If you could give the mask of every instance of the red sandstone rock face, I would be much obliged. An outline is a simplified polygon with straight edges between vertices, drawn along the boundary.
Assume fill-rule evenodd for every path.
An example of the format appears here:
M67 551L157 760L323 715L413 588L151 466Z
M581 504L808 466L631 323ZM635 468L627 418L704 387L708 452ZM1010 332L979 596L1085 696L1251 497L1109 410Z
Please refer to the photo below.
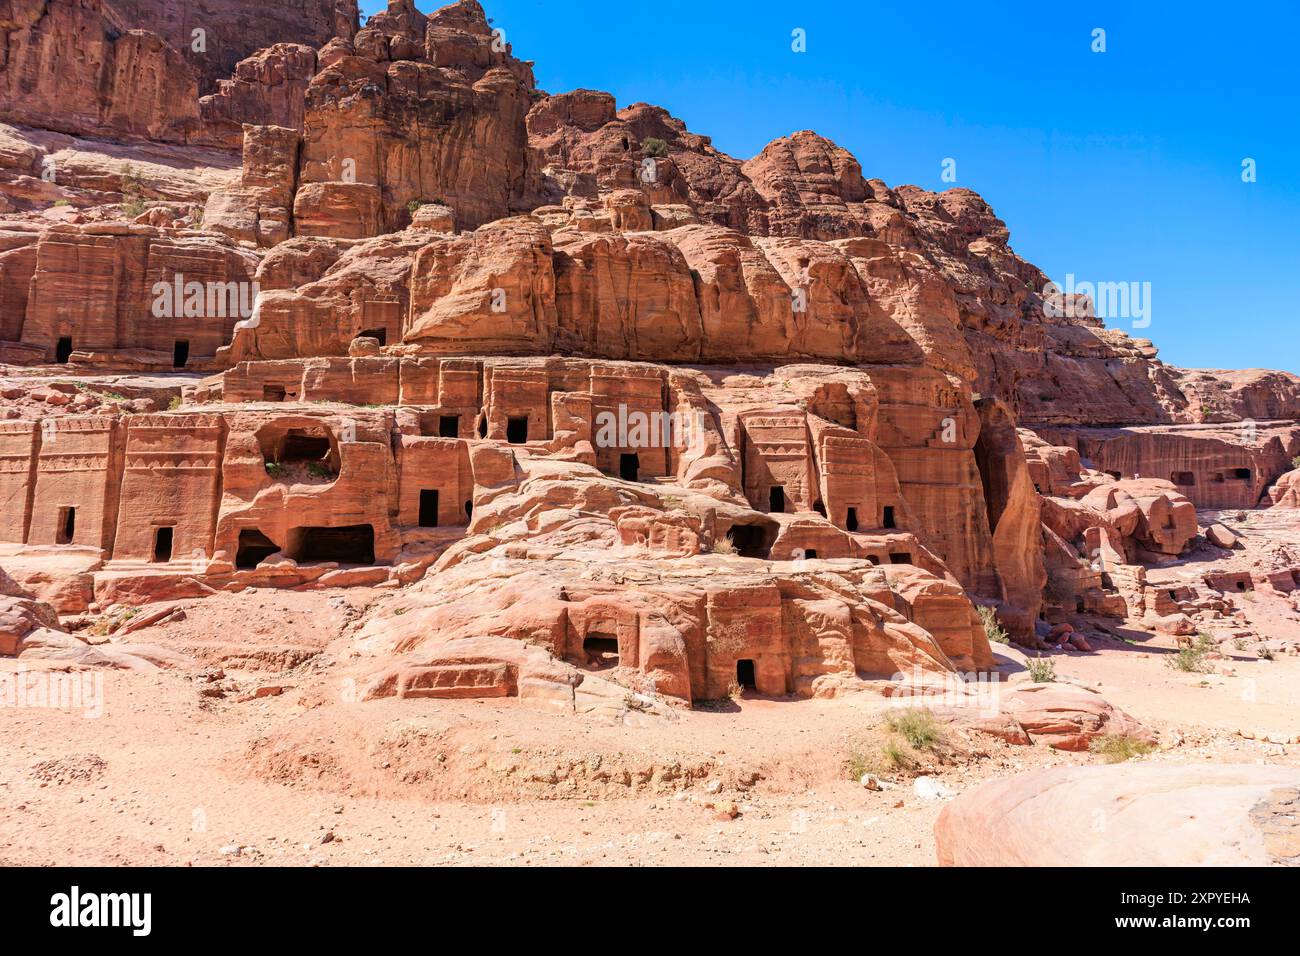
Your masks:
M204 141L238 146L237 131L241 122L286 122L301 114L300 98L306 77L302 58L290 63L279 53L261 54L218 93L217 102L202 112L216 124L211 134L204 133L198 98L234 72L237 63L262 48L284 40L316 47L335 35L352 36L358 15L354 0L298 0L272 7L243 0L225 0L204 8L156 0L21 0L8 6L0 21L0 120L73 133L174 142ZM288 82L289 90L270 92Z
M318 190L297 202L294 215L308 218L299 234L338 235L350 216L338 206L343 185L371 190L360 237L397 228L411 221L408 204L436 200L450 202L460 222L470 228L510 214L533 192L524 124L534 86L530 67L498 47L479 4L463 0L424 19L410 3L393 0L387 13L373 18L313 79L307 93L300 180L304 187Z
M9 6L0 26L6 49L0 80L0 119L72 133L115 134L158 140L185 141L198 129L197 101L198 77L180 54L155 33L127 27L105 0L26 0ZM68 63L79 64L79 69L66 69Z
M318 49L333 37L352 37L358 26L358 8L355 0L283 0L271 6L249 0L218 0L203 4L180 4L165 0L107 0L120 22L152 31L185 56L187 63L200 76L200 92L207 93L236 71L236 65L254 53L279 43L299 44ZM202 49L196 49L195 29L204 30Z
M218 238L118 223L99 227L65 227L42 232L32 252L15 260L14 267L31 271L19 341L38 351L41 360L55 360L57 343L66 338L71 357L82 363L124 360L171 369L176 341L183 340L195 358L211 358L233 333L241 306L252 304L248 287L257 264L255 257ZM201 283L203 308L185 314L185 293L174 295L178 276L185 283ZM209 310L207 292L210 287L220 292Z
M216 91L200 100L199 107L204 141L236 149L244 143L244 126L286 127L301 133L303 129L306 93L317 66L316 52L312 47L300 44L278 43L239 62L231 78L219 80Z

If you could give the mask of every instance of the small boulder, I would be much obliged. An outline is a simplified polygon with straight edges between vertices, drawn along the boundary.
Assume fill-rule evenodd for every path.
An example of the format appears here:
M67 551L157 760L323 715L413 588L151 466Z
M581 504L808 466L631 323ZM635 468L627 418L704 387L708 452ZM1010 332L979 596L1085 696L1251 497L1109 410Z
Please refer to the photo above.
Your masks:
M1239 542L1239 537L1222 523L1214 523L1207 528L1204 533L1208 541L1218 547L1230 550L1236 548Z

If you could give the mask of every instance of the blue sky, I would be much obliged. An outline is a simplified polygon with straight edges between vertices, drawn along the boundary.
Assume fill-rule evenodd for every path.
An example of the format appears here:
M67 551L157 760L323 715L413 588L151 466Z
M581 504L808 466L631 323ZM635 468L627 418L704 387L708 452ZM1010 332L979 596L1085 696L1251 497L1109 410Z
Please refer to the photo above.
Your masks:
M618 3L583 0L482 0L522 59L534 60L539 87L555 93L581 87L611 91L620 107L639 100L662 105L734 157L749 158L773 138L811 128L855 153L867 176L940 190L943 159L956 159L956 184L979 191L1009 225L1014 249L1057 281L1150 282L1151 325L1136 331L1125 318L1107 323L1156 342L1166 362L1191 367L1276 367L1300 373L1300 310L1292 287L1300 272L1300 110L1296 96L1300 6L1291 1L1238 4L1147 2L820 2L640 0ZM807 53L792 52L792 30L806 30ZM1242 161L1255 160L1257 182L1242 182ZM1091 52L1096 28L1105 29L1106 52ZM434 0L416 0L425 13L439 6ZM374 12L382 3L362 0L363 11Z

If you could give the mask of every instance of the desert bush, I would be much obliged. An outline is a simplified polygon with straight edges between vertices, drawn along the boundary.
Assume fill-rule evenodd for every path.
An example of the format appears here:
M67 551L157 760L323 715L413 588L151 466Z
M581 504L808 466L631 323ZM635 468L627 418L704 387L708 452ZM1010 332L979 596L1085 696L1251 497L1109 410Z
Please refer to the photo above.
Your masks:
M1031 679L1034 683L1050 683L1056 681L1056 675L1054 661L1049 658L1038 657L1027 660L1027 665Z
M977 610L984 628L985 635L989 641L1001 644L1010 644L1009 636L1003 627L998 623L994 609L987 606L978 606Z
M642 151L644 156L656 158L660 158L668 156L669 150L667 143L662 139L655 137L649 137L642 142Z
M712 547L712 552L716 554L729 555L733 555L737 552L733 539L729 536L725 536L714 540Z
M886 727L903 737L910 746L918 750L931 750L942 738L942 732L939 725L931 711L923 709L909 709L890 714L886 719Z
M1118 763L1149 753L1155 749L1153 745L1146 741L1126 735L1108 734L1093 739L1090 744L1090 751L1103 757L1107 763Z
M1188 673L1206 673L1212 668L1205 657L1216 646L1212 637L1204 632L1199 632L1195 641L1191 646L1181 648L1173 655L1167 659L1166 664L1173 669Z

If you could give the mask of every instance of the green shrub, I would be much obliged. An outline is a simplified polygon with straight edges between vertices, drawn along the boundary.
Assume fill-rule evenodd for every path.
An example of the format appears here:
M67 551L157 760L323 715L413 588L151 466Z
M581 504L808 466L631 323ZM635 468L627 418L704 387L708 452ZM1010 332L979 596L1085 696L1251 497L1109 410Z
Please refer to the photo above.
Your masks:
M981 619L986 637L989 641L1001 644L1010 644L1009 636L1003 627L998 623L994 609L987 606L978 606L977 611Z
M942 732L932 712L924 709L907 709L890 714L886 719L886 727L903 737L909 745L917 750L931 750L942 738Z
M281 478L285 473L284 467L277 461L270 461L265 464L266 473L273 478Z
M121 179L122 208L124 215L130 218L134 218L142 214L147 208L144 186L143 182L135 172L132 165L128 164L124 167Z
M667 143L662 139L655 137L649 137L641 143L643 156L658 158L667 157L669 154L669 148Z
M850 780L859 781L864 774L873 773L876 769L876 764L870 755L859 750L852 750L845 759L844 768L846 775Z
M887 768L899 770L906 770L914 766L916 762L912 753L907 749L905 745L896 740L891 740L881 747L880 754L884 764Z
M1117 763L1126 761L1134 757L1141 756L1151 752L1155 749L1151 743L1126 735L1105 735L1093 739L1090 744L1090 751L1104 757L1106 763Z
M1211 664L1204 658L1216 646L1211 635L1201 631L1197 636L1196 640L1191 646L1181 648L1173 655L1166 660L1167 666L1180 671L1190 673L1205 673L1211 671Z
M1035 683L1048 683L1055 682L1057 677L1055 670L1054 661L1049 658L1039 657L1026 660L1031 680Z

